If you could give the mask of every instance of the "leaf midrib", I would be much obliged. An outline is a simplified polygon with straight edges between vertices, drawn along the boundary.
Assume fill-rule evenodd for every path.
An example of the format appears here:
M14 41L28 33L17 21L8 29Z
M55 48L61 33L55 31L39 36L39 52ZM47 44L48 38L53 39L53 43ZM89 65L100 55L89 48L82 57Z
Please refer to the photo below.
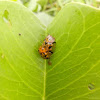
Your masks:
M44 82L43 95L43 100L45 100L46 92L46 61L45 59L44 71Z

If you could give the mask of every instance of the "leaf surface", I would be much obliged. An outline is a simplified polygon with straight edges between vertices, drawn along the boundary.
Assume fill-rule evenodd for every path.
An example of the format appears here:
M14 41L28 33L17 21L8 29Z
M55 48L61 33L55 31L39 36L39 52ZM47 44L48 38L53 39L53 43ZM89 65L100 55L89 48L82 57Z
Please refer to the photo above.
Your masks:
M0 4L0 48L0 96L5 100L33 100L31 99L37 100L41 100L42 98L43 92L44 74L44 66L45 62L40 56L38 53L38 48L41 43L45 37L44 32L45 34L45 28L32 12L31 12L26 8L23 6L13 2L1 1Z
M26 8L19 4L13 2L5 1L0 1L0 58L0 100L89 100L93 100L100 99L100 70L100 36L100 10L84 5L77 3L71 3L66 5L58 14L54 19L47 29L41 23L35 15ZM38 52L38 49L47 35L48 34L52 35L56 40L56 47L53 55L50 60L52 64L48 66L48 61L41 58Z
M48 28L48 33L55 37L56 41L56 49L51 59L52 65L49 67L47 64L47 70L46 89L46 96L47 100L92 100L100 99L100 72L100 10L98 10L89 6L84 5L77 3L72 3L66 5L55 18Z

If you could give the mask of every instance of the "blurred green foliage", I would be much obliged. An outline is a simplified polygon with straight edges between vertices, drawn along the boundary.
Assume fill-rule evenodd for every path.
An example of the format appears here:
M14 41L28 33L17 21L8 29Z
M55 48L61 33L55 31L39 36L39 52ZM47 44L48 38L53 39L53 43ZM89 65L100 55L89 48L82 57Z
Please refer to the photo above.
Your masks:
M90 5L95 7L100 8L100 0L9 0L11 1L15 1L20 3L27 7L31 10L36 13L41 12L45 12L50 15L53 16L54 16L59 12L61 8L63 8L64 5L71 2L78 2Z
M49 17L50 21L51 22L54 16L68 3L73 2L77 2L82 3L95 7L99 9L100 7L100 0L11 0L9 1L14 1L20 3L25 6L30 10L33 11L33 14L34 12L39 18L42 22L46 22L43 24L47 24L47 20ZM47 18L43 18L43 16L45 17ZM38 16L38 13L40 15Z

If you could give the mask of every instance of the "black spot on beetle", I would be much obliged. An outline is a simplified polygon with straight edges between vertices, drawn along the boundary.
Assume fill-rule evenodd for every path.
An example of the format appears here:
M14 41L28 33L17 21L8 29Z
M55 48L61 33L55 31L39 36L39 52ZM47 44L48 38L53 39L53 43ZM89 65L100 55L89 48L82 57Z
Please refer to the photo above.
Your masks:
M55 43L57 42L53 42L53 44Z
M53 48L51 47L53 46L49 46L49 49Z
M47 56L46 54L45 57Z
M45 42L45 46L47 43L48 42Z

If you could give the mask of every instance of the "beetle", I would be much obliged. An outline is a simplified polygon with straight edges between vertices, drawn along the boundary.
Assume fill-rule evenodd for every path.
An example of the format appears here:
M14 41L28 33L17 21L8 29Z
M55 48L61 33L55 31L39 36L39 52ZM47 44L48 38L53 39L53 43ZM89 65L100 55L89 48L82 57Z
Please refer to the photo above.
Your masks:
M39 50L38 50L42 58L46 59L50 59L50 57L53 53L53 48L55 43L56 43L54 38L50 35L49 34L43 42L42 46L39 47Z

